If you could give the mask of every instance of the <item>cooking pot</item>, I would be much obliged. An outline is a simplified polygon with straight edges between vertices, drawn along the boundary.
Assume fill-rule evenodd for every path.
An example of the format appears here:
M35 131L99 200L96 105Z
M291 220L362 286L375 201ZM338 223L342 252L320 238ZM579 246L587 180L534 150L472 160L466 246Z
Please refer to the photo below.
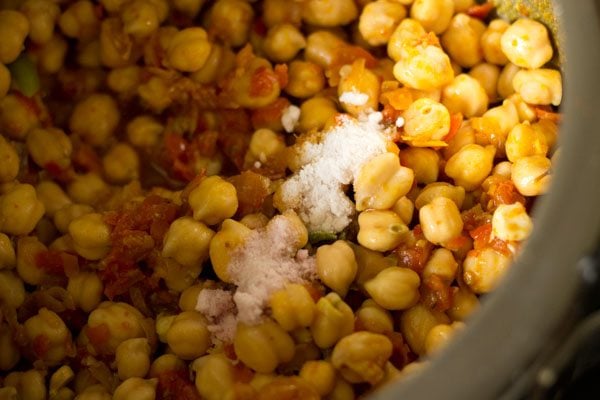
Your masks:
M550 397L560 386L560 374L567 364L572 364L577 350L596 334L596 341L600 341L600 316L589 313L594 297L600 297L600 288L594 287L600 271L600 204L600 1L596 0L554 1L553 12L557 18L565 86L562 110L564 117L560 132L561 152L550 191L537 202L534 212L535 229L502 286L484 299L482 309L468 322L468 328L424 369L374 394L372 399L505 399Z

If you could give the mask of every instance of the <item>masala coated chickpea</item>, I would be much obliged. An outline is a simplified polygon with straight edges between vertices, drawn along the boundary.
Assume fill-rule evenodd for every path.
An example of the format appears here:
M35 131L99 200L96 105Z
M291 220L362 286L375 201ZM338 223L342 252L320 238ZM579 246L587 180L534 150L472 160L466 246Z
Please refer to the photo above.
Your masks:
M331 292L318 300L316 306L316 313L313 321L310 327L310 331L317 346L322 349L331 347L342 338L352 333L354 326L354 316L352 310L337 293Z
M43 168L48 166L57 167L63 170L69 167L71 163L72 144L70 139L63 130L56 128L34 128L28 134L26 140L26 144L29 155L37 165Z
M367 210L360 213L358 218L359 230L357 238L358 243L370 250L381 251L388 251L393 249L401 243L404 235L409 230L401 218L392 211L386 210Z
M419 219L425 238L432 243L442 245L452 239L460 235L463 227L463 222L457 206L453 201L445 197L436 197L431 202L424 206L419 211Z
M409 268L393 267L388 267L380 272L373 278L364 283L364 287L366 291L376 303L387 310L402 310L407 309L415 305L419 298L419 293L418 289L421 281L418 274Z
M3 38L0 44L0 63L7 64L11 63L16 60L19 55L23 50L24 42L30 31L30 25L26 16L21 12L13 10L0 10L0 37Z
M302 18L306 23L318 26L329 27L334 27L348 24L358 17L358 8L353 0L307 0L302 7Z
M176 316L166 333L166 341L173 353L180 358L184 360L191 360L199 357L205 354L210 345L210 339L206 321L202 315L196 311L184 311Z
M413 141L421 141L440 140L446 136L450 129L450 114L447 108L442 104L436 101L424 97L413 102L404 113L403 117L405 121L404 130L405 134Z
M58 20L58 25L65 36L83 41L88 41L96 37L100 26L100 22L94 9L94 4L88 0L80 0L71 4L63 11Z
M16 262L16 270L20 278L26 283L32 285L37 285L41 283L46 276L46 272L37 265L35 258L37 254L46 250L47 250L46 246L38 240L38 238L34 236L26 236L18 239L17 244L17 249L16 253L17 257Z
M97 329L106 332L106 340L93 345L94 350L100 354L110 355L114 354L118 345L127 339L141 337L145 337L145 331L142 324L144 318L138 309L124 302L103 301L88 316L87 324L83 331Z
M424 355L426 351L425 348L425 343L427 336L431 329L437 325L442 323L446 324L450 322L448 317L443 313L432 309L422 304L418 304L413 307L403 312L400 316L400 331L412 351L419 355Z
M562 99L562 79L559 71L551 69L537 69L535 70L523 70L519 71L515 74L512 82L515 92L519 94L526 103L539 105L550 105L559 106Z
M431 31L436 34L440 34L448 28L454 12L454 0L415 0L410 9L410 17L419 22L427 31Z
M170 65L177 70L184 72L193 72L198 70L204 66L210 54L211 46L206 31L199 27L190 27L177 32L170 41L167 50L167 58Z
M443 88L442 97L441 101L451 114L460 113L468 118L481 115L487 110L489 101L487 94L485 90L479 81L467 74L460 74L448 85Z
M37 358L41 359L49 366L54 366L59 364L73 349L71 334L67 327L61 318L54 312L42 307L37 314L26 320L23 325L25 334L32 344L42 340L46 345L42 348L36 348L34 344L33 350Z
M512 259L507 255L489 247L478 250L471 250L467 255L463 263L463 277L464 281L474 293L481 294L488 293L498 286L501 280L507 272L510 267Z
M123 31L127 34L131 35L138 39L142 39L150 35L155 32L160 24L159 17L159 12L154 4L151 2L143 0L133 0L124 4L120 11L120 16L123 23Z
M544 156L548 153L548 147L545 136L541 132L534 130L528 122L516 125L508 134L505 145L507 159L513 163L521 158L535 155Z
M294 60L288 64L288 84L284 89L286 93L298 98L308 98L313 96L320 92L325 87L325 77L322 67L310 61Z
M7 192L0 196L0 231L7 234L18 235L25 235L30 233L35 227L44 214L45 210L43 203L37 197L34 187L28 184L14 184Z
M128 66L120 67L111 69L107 74L106 79L106 84L109 89L119 94L132 96L136 91L137 87L141 81L141 76L142 68L136 65L130 65ZM133 121L140 117L135 117L132 121Z
M0 270L0 302L17 310L25 300L25 290L23 282L12 270Z
M4 383L5 387L15 387L19 399L36 400L45 400L47 391L43 372L35 369L32 369L24 372L14 372L7 375Z
M171 258L183 266L189 268L201 268L203 262L207 260L209 255L209 245L215 233L203 223L195 220L189 217L182 217L172 222L164 237L162 253L163 257Z
M67 291L71 296L75 305L85 312L89 313L99 305L102 299L104 286L98 275L94 272L90 271L82 271L74 275L68 277Z
M292 60L306 45L306 41L301 31L295 26L289 23L284 23L273 26L269 29L263 43L262 48L267 57L271 60L277 62L286 62Z
M265 373L272 373L280 363L288 362L293 358L294 352L294 343L292 338L278 324L268 319L257 325L249 325L242 323L238 324L233 343L235 352L241 361L256 372Z
M78 217L71 221L68 226L68 231L73 240L73 244L74 248L80 256L89 260L100 260L107 254L110 249L111 242L110 237L110 226L104 222L103 217L100 213L89 213Z
M408 46L398 62L393 66L393 74L396 79L406 86L417 90L430 91L438 89L450 83L454 77L454 71L451 64L449 56L438 45L426 44L419 44L413 47ZM388 43L388 54L390 52Z
M99 93L94 93L83 100L77 103L70 117L69 126L73 134L80 136L87 142L94 146L103 146L113 134L120 120L120 113L116 102L110 95Z
M400 21L406 17L407 12L405 7L401 4L395 1L389 0L378 0L367 3L362 10L359 18L358 27L360 33L370 46L377 46L386 44Z
M208 400L219 400L223 398L223 394L233 386L234 380L234 369L230 359L227 358L223 353L215 352L199 358L192 362L191 366L191 370L195 371L195 385L198 392L202 397Z

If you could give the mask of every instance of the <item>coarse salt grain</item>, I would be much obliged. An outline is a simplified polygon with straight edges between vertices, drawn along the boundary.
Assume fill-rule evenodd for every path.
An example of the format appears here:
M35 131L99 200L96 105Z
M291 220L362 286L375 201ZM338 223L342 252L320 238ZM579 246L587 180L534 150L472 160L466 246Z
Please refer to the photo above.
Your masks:
M289 105L283 112L281 118L281 122L285 131L289 133L293 132L298 123L300 116L301 112L300 108L294 105Z
M197 299L196 310L203 314L208 320L207 328L215 338L224 342L232 342L235 333L237 322L235 314L236 308L231 291L220 289L207 289L202 289Z
M368 101L370 97L366 94L361 92L355 91L350 91L348 92L343 92L339 98L340 102L350 105L356 106L360 106L365 105Z
M397 118L395 123L396 127L401 128L403 127L405 123L405 119L401 116Z
M304 166L281 185L281 201L287 208L295 210L311 231L341 232L349 223L356 207L344 193L344 185L348 185L354 180L363 164L375 156L386 151L387 134L380 124L382 117L381 112L374 112L357 119L344 115L339 118L339 123L328 131L320 143L304 142L299 149L299 162Z

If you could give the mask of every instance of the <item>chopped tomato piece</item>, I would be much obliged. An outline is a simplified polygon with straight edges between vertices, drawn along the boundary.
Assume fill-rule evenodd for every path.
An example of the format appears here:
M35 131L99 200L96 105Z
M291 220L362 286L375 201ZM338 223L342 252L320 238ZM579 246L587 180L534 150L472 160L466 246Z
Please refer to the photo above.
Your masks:
M279 83L278 75L270 68L263 66L256 69L253 74L251 79L249 91L249 95L252 97L257 97L266 96L272 93L274 89L275 85Z
M281 89L285 88L287 85L289 80L288 71L288 66L285 64L277 64L274 69L274 72L277 78L277 80Z
M458 131L462 124L463 120L463 115L460 113L456 113L452 115L451 116L450 125L450 129L448 134L445 136L443 140L448 143L449 142L455 137Z
M534 108L535 112L538 119L547 119L552 121L556 123L560 123L562 119L562 114L555 112L554 113L550 107L546 108L542 106L537 106L535 107Z
M104 323L102 323L96 326L89 326L85 329L85 333L90 342L97 350L102 348L106 344L110 338L110 331L108 325Z
M229 179L236 189L238 198L238 209L237 214L241 217L250 214L258 212L262 209L263 204L265 200L270 193L270 180L261 175L251 171L246 171Z
M195 385L188 379L186 370L174 370L160 373L158 376L157 399L168 400L202 400L196 389Z
M47 335L41 334L34 337L32 345L32 349L36 357L43 359L47 353L50 347L50 341Z
M494 4L493 3L488 1L488 2L482 4L474 5L468 8L466 13L470 16L476 18L484 20L494 8Z
M251 116L252 126L256 129L273 126L275 124L281 124L281 118L284 111L290 104L289 100L283 97L280 97L272 103L264 107L257 109L253 111Z
M423 302L429 307L441 312L448 310L452 305L452 295L449 282L445 282L440 276L434 274L426 277L423 281L422 294Z

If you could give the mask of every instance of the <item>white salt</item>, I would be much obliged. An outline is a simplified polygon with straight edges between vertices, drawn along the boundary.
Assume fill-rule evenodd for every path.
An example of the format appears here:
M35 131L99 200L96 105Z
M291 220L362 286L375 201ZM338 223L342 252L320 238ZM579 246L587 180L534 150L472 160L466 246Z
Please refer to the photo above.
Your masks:
M298 123L300 116L301 112L300 108L294 105L289 105L283 112L281 118L281 122L286 132L290 133L294 131Z
M360 106L365 105L368 101L370 97L366 94L361 92L355 91L348 91L350 92L345 92L340 95L339 99L342 103L355 106Z

